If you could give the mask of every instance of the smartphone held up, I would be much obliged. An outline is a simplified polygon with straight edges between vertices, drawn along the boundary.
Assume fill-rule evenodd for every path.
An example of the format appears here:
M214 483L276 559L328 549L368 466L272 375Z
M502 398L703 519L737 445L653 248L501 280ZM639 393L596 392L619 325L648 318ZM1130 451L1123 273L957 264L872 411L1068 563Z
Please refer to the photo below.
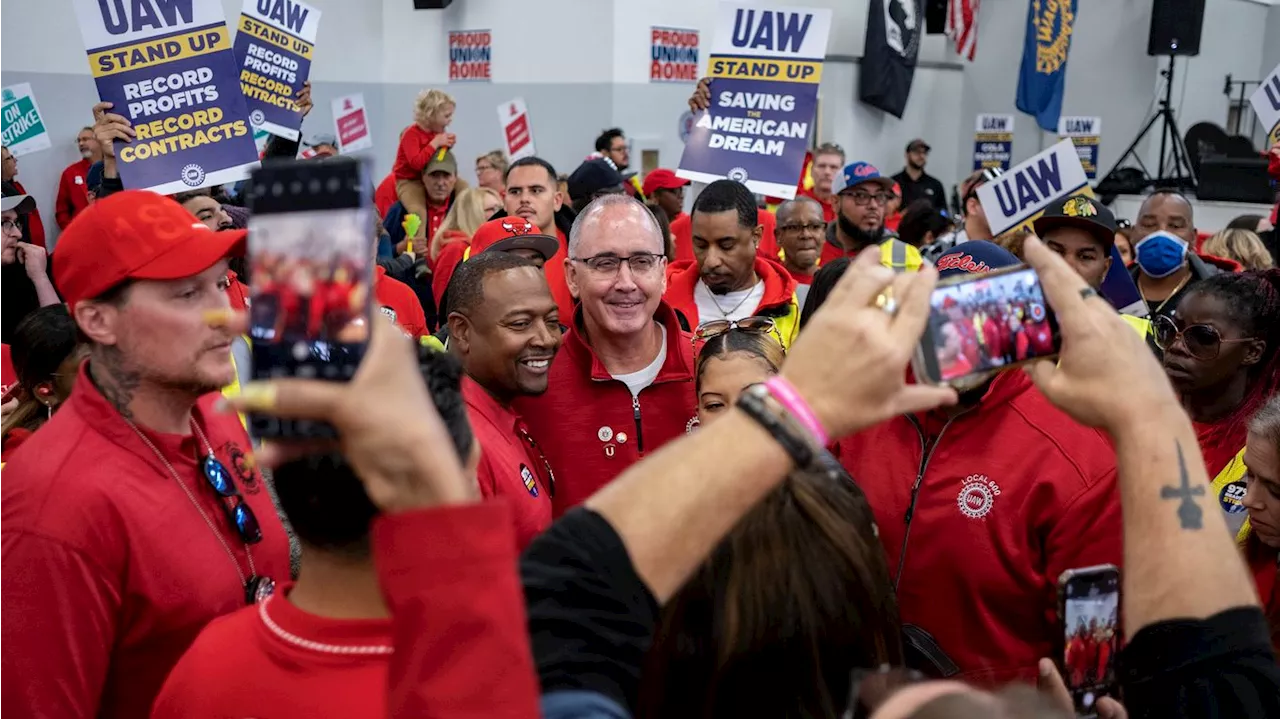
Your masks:
M941 280L931 295L930 319L912 362L914 375L927 383L952 386L962 391L975 386L996 373L1019 366L1033 360L1056 357L1062 344L1056 317L1046 300L1039 279L1034 270L1021 266L982 274L966 275Z
M372 207L365 163L352 157L267 164L252 175L249 191L251 214L248 237L251 298L250 317L253 375L257 381L285 377L346 381L354 375L368 341L375 251ZM269 438L332 438L333 428L320 424L252 415L249 426L255 436Z
M1063 630L1058 665L1078 715L1088 717L1097 716L1096 703L1103 696L1116 696L1117 686L1115 666L1122 635L1120 612L1120 570L1112 564L1085 568L1068 570L1059 578L1059 615Z

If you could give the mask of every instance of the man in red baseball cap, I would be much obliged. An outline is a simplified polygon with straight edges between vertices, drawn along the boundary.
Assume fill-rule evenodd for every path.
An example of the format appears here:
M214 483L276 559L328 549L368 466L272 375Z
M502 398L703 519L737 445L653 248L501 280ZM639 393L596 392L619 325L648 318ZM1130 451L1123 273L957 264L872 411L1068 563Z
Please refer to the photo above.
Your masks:
M3 605L23 621L5 623L3 670L6 708L26 717L146 717L166 675L200 629L211 620L254 601L289 572L289 542L250 455L250 440L235 415L214 411L219 389L234 378L230 354L234 334L225 326L227 257L244 245L245 231L212 232L169 197L128 189L93 203L70 223L58 243L53 277L90 351L71 396L57 414L7 459L3 495Z
M683 222L687 222L687 214L683 210L685 198L685 187L690 184L690 180L677 177L672 170L664 168L657 168L646 175L643 182L642 191L646 199L659 205L667 215L670 222L674 223L682 217L686 218Z

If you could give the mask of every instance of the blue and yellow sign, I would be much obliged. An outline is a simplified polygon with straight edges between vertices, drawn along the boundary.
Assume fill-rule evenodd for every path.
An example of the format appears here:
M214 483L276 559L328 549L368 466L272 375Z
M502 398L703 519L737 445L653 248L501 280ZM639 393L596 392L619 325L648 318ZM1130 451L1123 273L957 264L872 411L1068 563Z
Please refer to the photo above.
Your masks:
M1056 132L1063 102L1068 54L1076 15L1076 0L1031 0L1028 13L1026 36L1018 85L1016 105L1018 110L1036 117L1038 125L1047 132Z

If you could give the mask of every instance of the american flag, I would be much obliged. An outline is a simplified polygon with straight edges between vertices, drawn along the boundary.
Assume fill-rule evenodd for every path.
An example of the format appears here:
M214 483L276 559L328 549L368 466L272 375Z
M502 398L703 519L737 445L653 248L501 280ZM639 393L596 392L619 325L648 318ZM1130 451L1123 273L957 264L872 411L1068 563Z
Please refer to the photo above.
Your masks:
M960 55L966 57L969 61L973 61L976 49L977 33L977 18L979 10L980 0L949 0L947 18L946 33L955 42L956 52Z

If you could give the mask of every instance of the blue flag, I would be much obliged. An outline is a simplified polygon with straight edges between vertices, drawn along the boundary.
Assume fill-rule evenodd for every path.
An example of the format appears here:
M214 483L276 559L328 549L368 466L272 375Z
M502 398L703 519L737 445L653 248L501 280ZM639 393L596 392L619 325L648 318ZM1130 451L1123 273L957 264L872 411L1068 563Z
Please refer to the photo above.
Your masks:
M1043 130L1056 133L1064 96L1067 62L1077 5L1076 0L1031 0L1028 13L1026 36L1018 84L1016 104L1018 110L1036 117L1037 123Z

